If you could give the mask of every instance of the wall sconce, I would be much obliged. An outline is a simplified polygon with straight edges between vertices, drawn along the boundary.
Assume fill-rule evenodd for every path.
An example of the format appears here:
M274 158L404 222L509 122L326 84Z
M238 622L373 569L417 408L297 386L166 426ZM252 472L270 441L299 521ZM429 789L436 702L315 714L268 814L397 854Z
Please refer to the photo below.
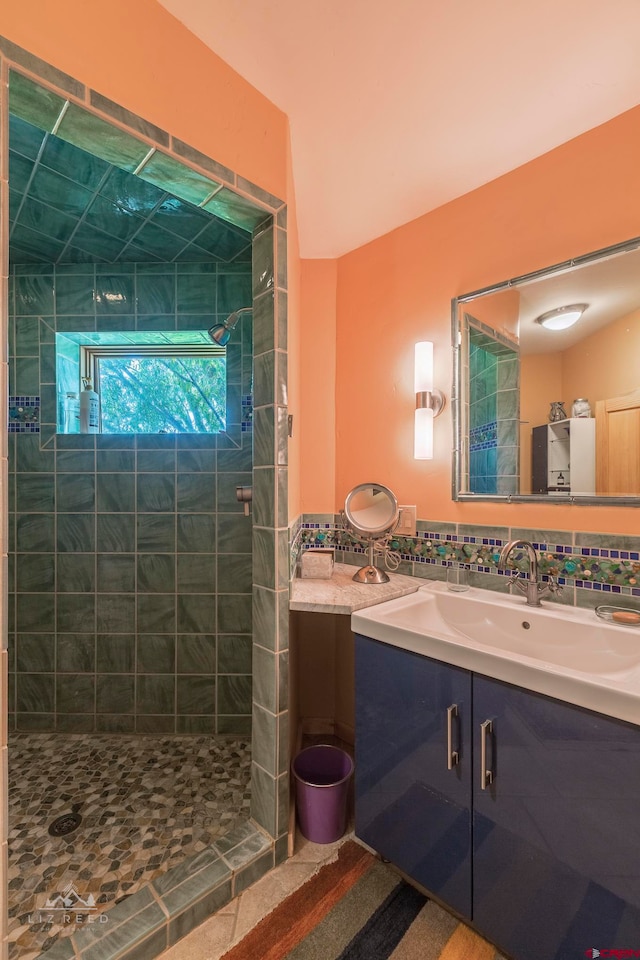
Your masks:
M433 421L440 413L444 407L445 401L444 395L433 387L433 343L428 341L416 342L415 349L414 376L416 400L414 427L414 459L433 459Z

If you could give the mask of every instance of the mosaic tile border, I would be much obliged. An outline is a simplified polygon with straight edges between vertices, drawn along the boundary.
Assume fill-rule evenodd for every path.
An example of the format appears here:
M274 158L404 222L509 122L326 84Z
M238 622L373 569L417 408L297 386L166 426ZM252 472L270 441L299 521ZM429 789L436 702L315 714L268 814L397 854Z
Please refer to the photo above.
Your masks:
M489 449L497 446L497 433L498 425L496 420L469 430L469 446L470 452L483 449Z
M594 591L640 597L640 537L629 539L638 541L632 549L559 543L543 535L531 541L539 554L539 568L543 580L553 577L560 583ZM501 536L485 536L486 528L478 528L478 535L443 532L428 528L445 524L419 520L419 530L416 537L392 537L389 547L413 568L401 572L420 575L418 565L425 564L445 566L458 562L477 572L502 577L511 575L512 570L527 571L528 560L523 552L515 552L508 571L498 570L497 566L501 547L511 538L504 528L500 529ZM305 515L292 533L292 561L298 559L301 550L330 546L336 550L339 559L349 563L348 554L364 554L366 547L365 542L352 535L341 526L339 517L316 519L311 515ZM607 541L607 534L592 536ZM611 535L610 541L615 543L616 535Z
M247 432L251 430L253 425L253 395L250 394L241 396L241 432Z
M8 433L40 433L40 396L9 396L8 401L9 414L8 419Z

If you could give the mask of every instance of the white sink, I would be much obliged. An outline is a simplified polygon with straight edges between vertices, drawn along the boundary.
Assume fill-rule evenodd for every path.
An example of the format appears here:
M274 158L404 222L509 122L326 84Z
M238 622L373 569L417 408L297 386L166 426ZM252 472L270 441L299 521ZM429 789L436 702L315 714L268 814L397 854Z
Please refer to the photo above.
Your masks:
M445 583L436 582L421 587L416 593L352 613L351 625L355 632L552 696L640 725L640 628L608 623L599 619L593 611L546 602L539 608L527 606L525 599L476 588L458 594L448 590Z

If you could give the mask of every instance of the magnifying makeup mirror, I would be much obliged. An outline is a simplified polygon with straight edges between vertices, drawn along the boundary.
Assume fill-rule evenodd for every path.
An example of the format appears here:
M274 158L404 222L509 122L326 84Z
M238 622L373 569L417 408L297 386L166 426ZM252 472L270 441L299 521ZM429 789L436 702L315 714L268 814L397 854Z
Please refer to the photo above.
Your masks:
M399 523L399 510L396 498L390 489L381 484L363 483L353 488L346 497L343 515L346 524L351 531L368 542L368 564L359 569L352 579L361 583L378 584L388 582L390 578L385 572L374 565L374 551L376 542L387 539Z

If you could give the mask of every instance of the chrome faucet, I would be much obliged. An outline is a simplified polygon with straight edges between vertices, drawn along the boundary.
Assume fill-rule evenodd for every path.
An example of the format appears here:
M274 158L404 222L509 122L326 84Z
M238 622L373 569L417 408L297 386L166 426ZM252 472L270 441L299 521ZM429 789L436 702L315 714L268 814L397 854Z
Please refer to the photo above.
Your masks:
M536 606L541 606L540 599L550 594L559 594L563 588L550 576L548 583L544 584L539 581L538 570L538 557L533 544L529 541L521 539L509 541L502 547L497 565L499 569L506 569L509 557L513 550L521 548L525 551L529 559L529 572L526 580L522 579L519 571L515 570L509 580L509 585L515 585L526 597L527 605Z

